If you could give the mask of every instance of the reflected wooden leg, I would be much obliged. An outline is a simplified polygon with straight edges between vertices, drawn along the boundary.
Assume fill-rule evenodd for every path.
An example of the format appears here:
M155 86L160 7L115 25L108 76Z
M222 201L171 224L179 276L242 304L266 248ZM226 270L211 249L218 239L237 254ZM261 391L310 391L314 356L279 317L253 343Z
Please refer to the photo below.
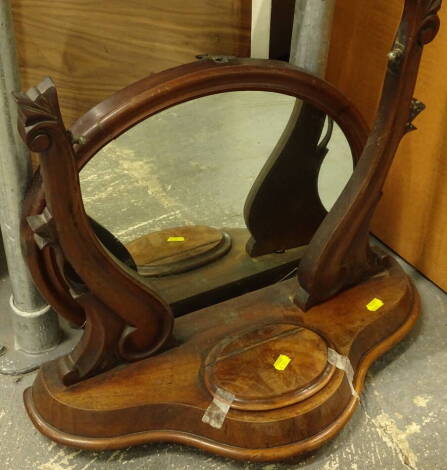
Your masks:
M248 196L244 209L245 221L252 236L246 248L251 257L307 245L326 215L326 211L321 202L318 191L318 177L321 165L327 153L327 137L320 142L326 118L326 114L307 103L296 102L286 128L272 153L257 178Z

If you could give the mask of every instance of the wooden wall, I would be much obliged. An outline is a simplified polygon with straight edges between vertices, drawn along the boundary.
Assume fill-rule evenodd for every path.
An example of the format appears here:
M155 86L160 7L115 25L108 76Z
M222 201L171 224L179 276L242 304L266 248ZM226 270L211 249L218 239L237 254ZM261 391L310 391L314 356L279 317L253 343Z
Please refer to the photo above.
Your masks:
M442 288L447 290L447 89L445 72L447 68L447 4L444 4L440 14L443 24L437 39L425 48L415 96L426 104L427 108L415 121L418 130L407 135L402 142L384 189L384 194L373 223L373 232L384 242ZM402 9L403 0L342 0L337 2L335 26L328 72L328 79L336 84L357 104L370 122L374 116L386 62L386 53L390 48Z
M342 0L336 2L333 31L327 71L327 79L341 89L359 108L370 123L374 119L387 62L387 54L392 44L402 10L403 0Z
M94 105L117 90L149 74L177 65L195 60L195 55L204 53L249 56L250 46L251 0L11 0L18 48L23 88L35 85L45 76L52 76L58 88L63 115L68 125Z

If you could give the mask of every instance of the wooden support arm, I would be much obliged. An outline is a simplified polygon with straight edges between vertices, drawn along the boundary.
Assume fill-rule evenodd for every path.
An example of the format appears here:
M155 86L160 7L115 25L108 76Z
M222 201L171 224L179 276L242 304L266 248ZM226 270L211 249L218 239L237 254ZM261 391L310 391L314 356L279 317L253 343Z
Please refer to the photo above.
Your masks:
M394 156L403 135L414 128L411 122L422 108L418 101L413 99L413 95L420 61L424 45L434 39L439 28L439 18L437 14L441 6L441 0L406 0L401 23L395 40L389 55L389 63L379 108L372 132L353 174L347 185L331 210L316 232L300 264L298 276L300 286L296 301L299 306L305 310L329 298L345 288L360 282L384 268L383 260L372 251L369 245L369 228L372 215L380 198L383 186Z
M45 211L54 229L51 242L59 246L72 272L62 266L61 271L71 285L74 297L81 296L81 305L87 313L87 322L100 317L96 314L88 316L88 312L101 312L100 320L95 323L105 322L102 328L107 329L107 323L116 316L122 320L117 324L128 326L118 344L109 341L99 342L92 341L83 343L90 351L77 352L78 357L82 356L91 358L98 355L97 348L119 348L111 354L98 353L130 361L146 357L158 351L166 342L170 336L173 324L173 317L167 304L154 292L121 269L97 239L84 210L70 133L64 127L60 113L56 90L51 79L46 79L40 84L26 93L16 95L19 108L19 130L29 149L40 154L40 166L46 203ZM79 379L96 371L98 367L104 368L104 364L92 359L93 363L80 367L86 374L79 370L71 375ZM108 361L107 367L113 366L112 361ZM106 310L110 312L109 316L105 315ZM48 223L43 227L51 227Z

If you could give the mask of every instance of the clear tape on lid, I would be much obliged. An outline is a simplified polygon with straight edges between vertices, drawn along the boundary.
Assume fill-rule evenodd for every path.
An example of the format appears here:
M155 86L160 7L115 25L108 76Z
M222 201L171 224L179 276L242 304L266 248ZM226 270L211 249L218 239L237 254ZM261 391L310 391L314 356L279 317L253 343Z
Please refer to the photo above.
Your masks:
M217 429L221 429L228 413L235 398L234 394L219 388L215 392L213 401L209 405L202 418L202 422L208 424L212 427Z
M346 375L352 394L356 399L360 399L358 394L354 387L353 383L354 375L354 370L348 357L341 355L334 350L328 347L328 362L333 365L337 368L344 371Z

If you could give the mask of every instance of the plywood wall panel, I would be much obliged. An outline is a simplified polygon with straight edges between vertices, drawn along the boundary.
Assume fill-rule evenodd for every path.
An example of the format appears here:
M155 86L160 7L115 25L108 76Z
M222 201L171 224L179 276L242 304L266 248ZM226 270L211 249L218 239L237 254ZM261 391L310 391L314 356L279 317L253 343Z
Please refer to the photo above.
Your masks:
M249 56L250 46L251 0L19 0L12 0L13 13L23 85L27 87L36 84L45 76L51 76L56 82L59 92L63 114L68 124L94 105L115 91L151 73L194 60L197 54L204 53Z
M383 81L387 60L387 54L392 44L402 10L403 2L394 0L341 0L336 2L331 48L328 61L327 79L334 84L353 100L370 123L374 118Z
M446 81L447 59L447 5L443 6L440 14L442 23L441 30L434 42L425 48L415 96L427 105L427 110L414 121L419 130L406 136L400 146L385 186L383 196L373 223L373 232L384 242L442 288L447 290L447 90ZM387 59L386 54L391 45L403 4L403 0L342 0L337 3L332 47L327 77L346 93L360 108L370 123L375 113Z

